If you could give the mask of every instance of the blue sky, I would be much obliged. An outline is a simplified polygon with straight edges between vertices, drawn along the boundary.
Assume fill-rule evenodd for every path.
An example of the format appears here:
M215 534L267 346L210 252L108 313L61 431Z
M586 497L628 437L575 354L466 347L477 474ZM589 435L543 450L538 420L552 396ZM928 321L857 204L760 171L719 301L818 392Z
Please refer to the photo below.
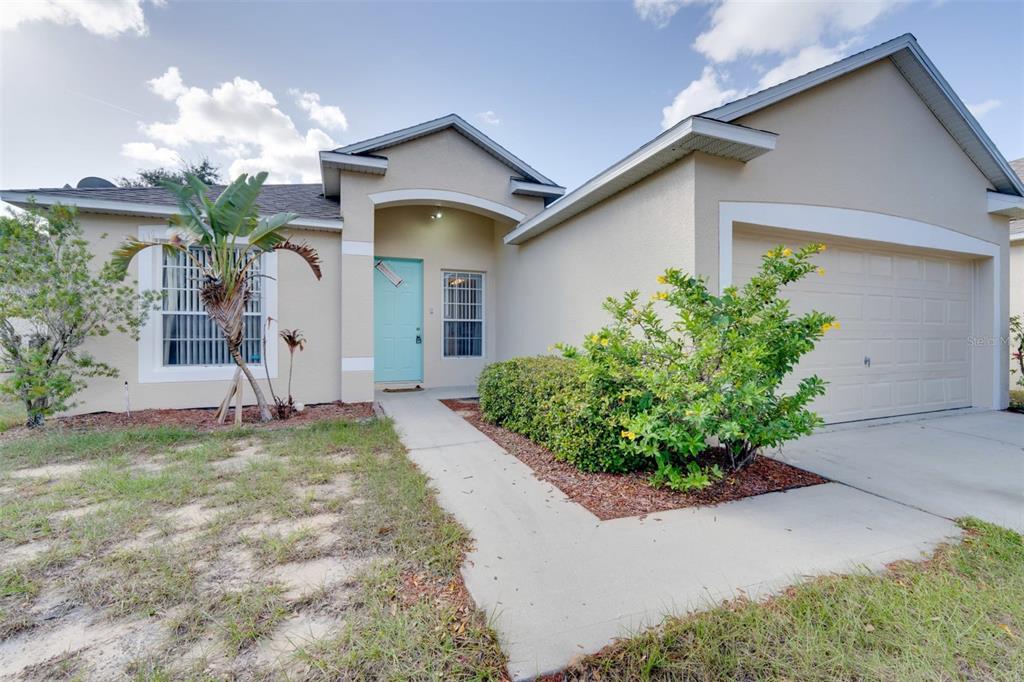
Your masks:
M0 13L0 186L7 188L71 185L84 175L121 176L177 158L208 154L227 171L270 169L276 181L315 181L315 150L348 143L452 112L459 113L546 175L573 188L687 114L907 32L912 32L1008 158L1024 157L1024 39L1024 2L846 2L753 3L734 0L639 0L635 2L409 3L221 3L120 1L98 7L66 0L37 3L5 5Z

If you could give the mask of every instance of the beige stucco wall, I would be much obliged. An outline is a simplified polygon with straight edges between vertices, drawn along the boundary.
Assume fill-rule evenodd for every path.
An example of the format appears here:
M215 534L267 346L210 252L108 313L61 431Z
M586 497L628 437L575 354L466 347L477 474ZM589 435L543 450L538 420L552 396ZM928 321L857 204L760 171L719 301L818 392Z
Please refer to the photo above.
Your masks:
M423 339L424 383L429 387L474 385L482 367L494 360L497 335L496 315L497 303L496 291L495 224L493 220L476 214L454 209L444 209L442 218L432 221L429 216L436 209L426 206L406 206L377 210L375 221L375 256L419 259L423 260ZM485 307L485 338L483 358L446 358L442 357L443 303L442 273L445 269L484 273Z
M601 305L607 296L620 296L629 289L639 289L647 297L656 287L655 277L667 267L677 267L691 272L694 268L693 181L694 164L691 157L658 172L630 188L520 246L503 245L499 238L499 352L502 358L543 353L556 341L579 345L584 335L604 325L608 318Z
M388 170L384 176L347 172L341 174L341 209L344 222L344 240L368 244L374 253L383 255L376 243L376 216L385 215L386 208L375 206L369 195L387 191L415 189L454 191L495 202L530 216L543 208L543 199L511 195L508 181L516 172L458 133L448 129L383 150L379 154L388 158ZM373 356L372 256L348 253L342 256L342 288L346 292L341 325L342 357L355 365ZM373 371L354 370L342 372L342 400L366 400L372 398L374 388ZM458 383L458 379L473 376L479 371L478 363L461 361L466 364L455 372L455 379L444 379L445 384ZM407 248L406 257L424 257ZM435 366L432 373L440 380L439 367ZM489 288L493 289L495 278L489 278ZM431 371L425 355L425 372ZM423 236L412 230L410 238Z
M317 249L323 261L323 278L317 282L304 261L293 254L283 252L278 255L278 328L301 328L308 341L306 350L296 355L292 393L298 402L315 403L337 400L340 394L339 339L341 301L340 288L340 235L335 233L293 230L292 238L308 242ZM85 349L97 358L119 369L119 378L90 378L87 388L77 397L80 403L72 412L119 411L124 410L124 383L127 379L133 409L216 406L228 389L229 381L206 381L139 383L139 347L136 341L125 335L116 333L87 342ZM98 265L108 259L110 251L126 236L137 235L139 226L159 226L161 221L146 218L81 214L80 220ZM277 338L279 346L276 388L280 392L286 388L288 348ZM129 277L133 282L137 276L137 262L133 262ZM246 388L246 403L255 402L250 390Z
M1024 238L1011 243L1010 254L1010 315L1024 315Z
M719 203L725 201L742 201L805 204L869 211L922 221L1001 246L998 271L1001 289L1008 290L1008 219L987 214L987 191L992 187L890 62L884 60L740 119L736 123L780 134L775 150L745 164L700 154L696 155L696 182L697 270L717 285L719 242ZM1001 337L1005 338L1009 307L1005 298L995 311L992 290L993 259L978 259L975 270L975 335L992 337L993 317L1001 321ZM972 389L975 404L988 407L992 405L993 353L999 352L1006 375L1007 354L989 342L972 345L974 371Z

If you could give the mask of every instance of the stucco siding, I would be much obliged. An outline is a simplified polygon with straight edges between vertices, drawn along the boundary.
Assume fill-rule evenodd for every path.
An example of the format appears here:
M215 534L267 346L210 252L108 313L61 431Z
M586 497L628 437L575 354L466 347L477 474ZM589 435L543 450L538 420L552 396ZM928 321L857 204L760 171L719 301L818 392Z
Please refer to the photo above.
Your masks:
M495 221L479 215L454 209L444 209L442 218L434 220L429 219L434 207L422 206L384 208L377 212L375 223L375 256L418 259L423 260L423 339L424 383L430 387L469 385L474 383L484 365L494 361L497 344L497 277L494 243ZM445 269L484 273L485 312L484 329L484 358L444 358L442 352L443 314L442 273Z
M693 221L693 162L686 159L650 176L629 189L568 220L560 226L518 246L499 245L499 353L503 358L544 353L556 342L579 344L584 335L608 322L602 304L607 296L619 296L628 289L639 289L645 297L655 290L655 277L668 266L693 271L695 252Z
M304 261L293 254L281 253L278 257L278 307L274 342L279 344L276 389L280 392L286 388L288 348L276 336L276 331L285 328L300 328L308 341L306 350L296 355L292 393L299 402L314 403L338 400L340 393L340 373L338 369L341 298L340 293L340 234L334 233L294 230L292 238L308 242L318 250L323 261L323 280L317 281ZM125 407L124 384L127 380L132 409L216 406L226 393L229 381L203 381L139 383L139 343L126 335L114 333L88 342L84 348L96 358L118 368L118 378L90 378L87 388L76 397L80 404L71 412L123 411ZM79 219L95 256L94 263L97 267L108 259L110 252L125 236L137 235L139 226L161 226L160 221L154 219L82 214ZM136 281L138 269L137 261L132 263L128 280ZM254 402L251 390L246 387L246 404ZM266 391L265 379L260 382Z

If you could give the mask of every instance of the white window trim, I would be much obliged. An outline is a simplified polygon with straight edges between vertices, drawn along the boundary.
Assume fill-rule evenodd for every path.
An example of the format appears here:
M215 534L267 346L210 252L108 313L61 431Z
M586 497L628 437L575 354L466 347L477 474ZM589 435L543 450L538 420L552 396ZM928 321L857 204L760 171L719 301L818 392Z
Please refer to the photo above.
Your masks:
M735 223L743 223L913 247L927 248L990 258L992 263L993 311L992 338L999 339L1002 335L1003 292L1001 286L1001 250L999 245L936 225L915 220L861 210L798 204L720 201L719 206L719 291L732 284L733 228ZM1003 353L993 351L991 408L996 410L1004 407L1001 379Z
M140 332L138 366L138 383L153 383L230 380L234 375L237 365L207 366L166 366L162 364L162 313L158 310L151 312ZM265 334L271 335L274 340L268 339L266 356L264 360L269 368L271 378L277 378L278 369L277 316L277 253L271 252L262 256L262 271L266 276L262 285L262 326ZM138 255L138 285L140 293L149 290L161 290L162 249L151 247ZM167 241L174 231L166 226L139 226L138 231L139 238L144 241ZM251 364L247 365L258 379L267 377L263 363ZM266 330L267 315L275 320L274 328Z
M458 268L441 268L441 286L442 290L441 307L441 338L440 355L442 361L454 361L479 360L487 357L487 279L486 272L472 269ZM465 355L449 356L445 355L445 341L444 330L445 322L458 320L447 320L445 314L445 307L446 303L445 294L446 289L445 278L448 273L463 273L481 276L481 306L482 310L481 323L481 355Z

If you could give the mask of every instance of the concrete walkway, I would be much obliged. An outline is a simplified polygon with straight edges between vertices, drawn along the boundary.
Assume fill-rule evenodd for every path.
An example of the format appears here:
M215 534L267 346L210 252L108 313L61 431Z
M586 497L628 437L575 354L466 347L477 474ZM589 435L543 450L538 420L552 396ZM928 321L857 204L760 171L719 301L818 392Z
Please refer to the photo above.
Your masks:
M531 470L436 400L472 395L472 389L378 395L382 407L393 420L413 460L432 480L442 503L471 532L475 545L461 571L476 604L490 614L509 659L509 673L517 680L564 668L575 656L596 651L616 638L659 623L665 615L689 613L743 593L756 599L809 576L861 569L876 570L897 559L916 559L960 532L952 522L836 483L751 498L710 508L680 510L602 522L553 487L535 478Z
M989 411L934 414L892 422L837 426L787 445L782 452L773 454L777 458L842 483L948 518L974 516L1024 533L1024 415Z

